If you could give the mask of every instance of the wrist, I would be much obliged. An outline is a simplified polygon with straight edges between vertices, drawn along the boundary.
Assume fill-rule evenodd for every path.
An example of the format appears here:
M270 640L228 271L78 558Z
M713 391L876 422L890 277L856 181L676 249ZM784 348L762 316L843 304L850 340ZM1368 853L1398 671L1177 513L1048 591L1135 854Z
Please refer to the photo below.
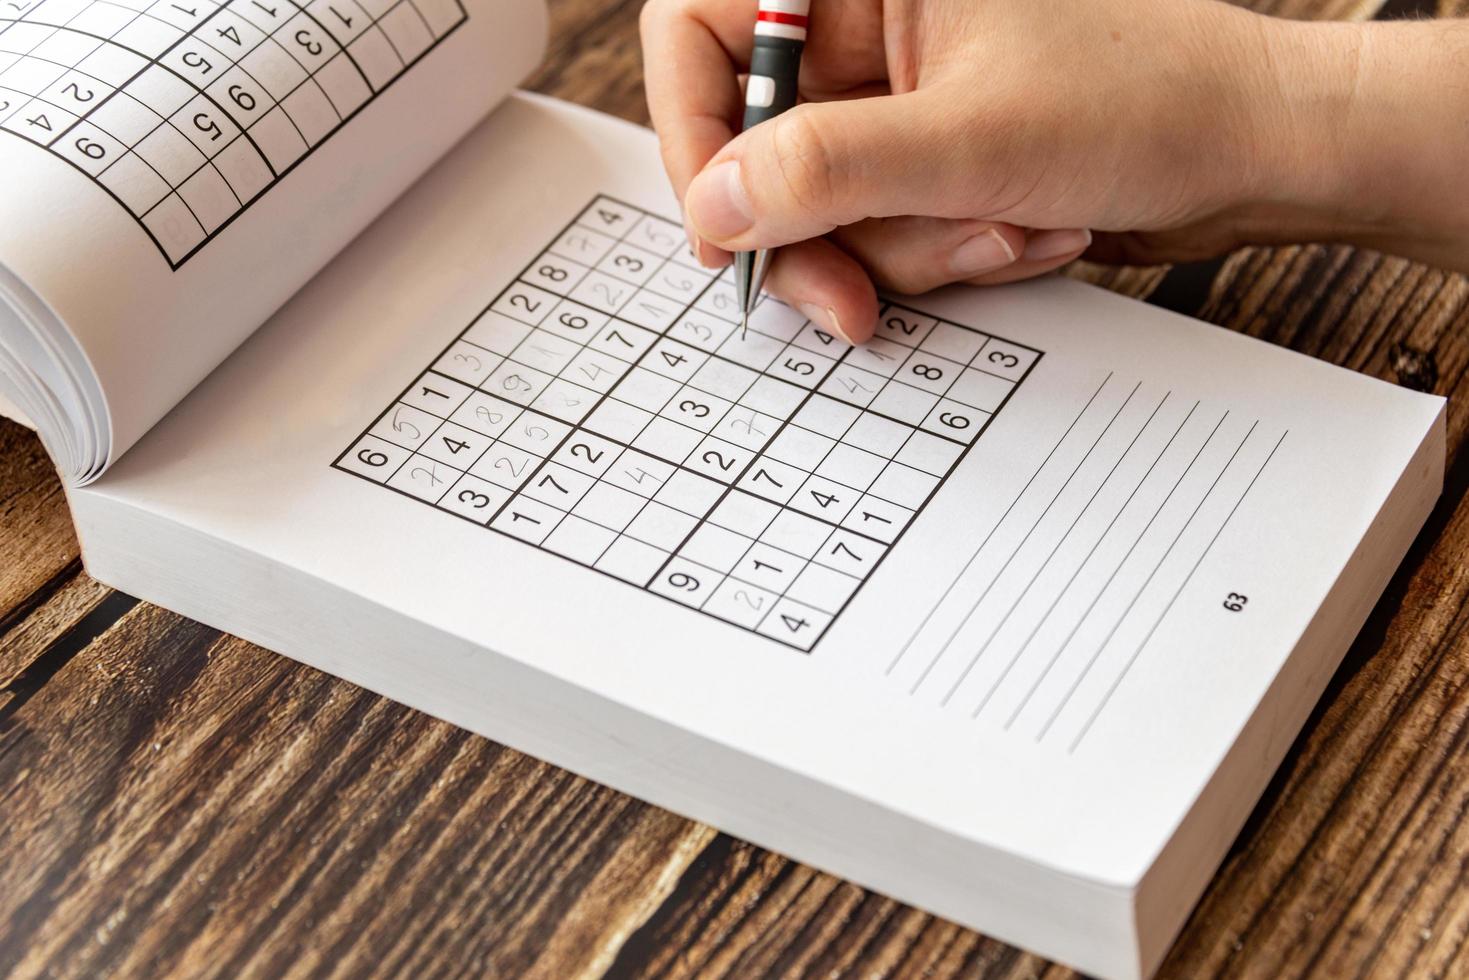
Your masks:
M1469 98L1443 81L1456 75L1469 51L1469 28L1452 22L1408 24L1314 24L1259 18L1248 79L1250 112L1244 129L1247 161L1239 211L1247 238L1256 225L1259 240L1336 241L1377 248L1440 264L1462 267L1469 259L1469 203L1457 188L1469 145L1462 121L1469 112Z

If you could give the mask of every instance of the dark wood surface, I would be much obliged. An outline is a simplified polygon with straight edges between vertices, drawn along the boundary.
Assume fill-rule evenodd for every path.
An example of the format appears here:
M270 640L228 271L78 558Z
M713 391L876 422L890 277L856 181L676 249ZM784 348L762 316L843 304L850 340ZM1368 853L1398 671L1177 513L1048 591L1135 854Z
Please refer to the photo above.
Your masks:
M1070 971L566 773L190 621L99 586L82 571L62 492L36 439L18 426L0 422L0 975L23 976L410 976L577 977L794 976L1062 978ZM1450 396L1448 490L1173 950L1164 977L1469 976L1469 819L1469 508L1463 501L1469 481L1469 280L1370 253L1312 247L1245 251L1223 261L1167 270L1075 270L1112 288L1401 384ZM644 122L634 1L554 0L551 54L531 87ZM1399 0L1258 0L1256 8L1290 18L1363 18L1457 12Z

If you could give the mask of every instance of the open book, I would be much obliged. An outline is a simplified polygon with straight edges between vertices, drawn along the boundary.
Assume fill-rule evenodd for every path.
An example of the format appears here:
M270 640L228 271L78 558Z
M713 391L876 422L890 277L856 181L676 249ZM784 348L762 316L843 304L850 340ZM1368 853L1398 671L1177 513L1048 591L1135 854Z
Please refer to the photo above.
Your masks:
M0 380L9 413L31 420L64 474L88 569L100 580L682 813L1098 975L1133 979L1154 970L1439 494L1444 460L1443 402L1065 280L892 300L873 343L854 350L769 299L741 334L729 281L690 260L649 131L510 88L538 58L545 19L539 4L460 0L127 0L6 0L0 12Z

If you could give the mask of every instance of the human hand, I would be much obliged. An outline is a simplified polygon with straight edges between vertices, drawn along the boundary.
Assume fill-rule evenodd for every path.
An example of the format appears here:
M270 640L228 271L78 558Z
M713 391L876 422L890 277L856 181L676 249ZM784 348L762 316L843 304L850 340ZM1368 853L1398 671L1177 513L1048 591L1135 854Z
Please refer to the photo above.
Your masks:
M668 173L684 207L694 249L706 266L727 263L730 252L783 246L766 287L854 343L870 337L877 311L874 286L916 293L951 282L996 283L1042 274L1079 257L1099 230L1092 256L1147 262L1204 257L1249 240L1290 239L1314 228L1306 171L1296 185L1287 179L1294 107L1280 94L1294 64L1317 72L1298 90L1318 108L1332 106L1337 62L1312 56L1315 41L1291 33L1292 27L1221 3L1192 0L815 0L801 74L803 105L736 138L743 100L737 74L748 66L756 4L725 0L650 0L641 18L649 103Z

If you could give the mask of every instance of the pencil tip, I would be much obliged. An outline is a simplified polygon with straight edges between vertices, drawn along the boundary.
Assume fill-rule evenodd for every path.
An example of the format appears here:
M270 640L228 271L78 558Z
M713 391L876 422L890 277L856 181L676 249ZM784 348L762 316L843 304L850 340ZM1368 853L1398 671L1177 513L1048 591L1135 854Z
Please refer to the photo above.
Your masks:
M742 342L747 338L749 314L747 310L742 316L741 337Z

